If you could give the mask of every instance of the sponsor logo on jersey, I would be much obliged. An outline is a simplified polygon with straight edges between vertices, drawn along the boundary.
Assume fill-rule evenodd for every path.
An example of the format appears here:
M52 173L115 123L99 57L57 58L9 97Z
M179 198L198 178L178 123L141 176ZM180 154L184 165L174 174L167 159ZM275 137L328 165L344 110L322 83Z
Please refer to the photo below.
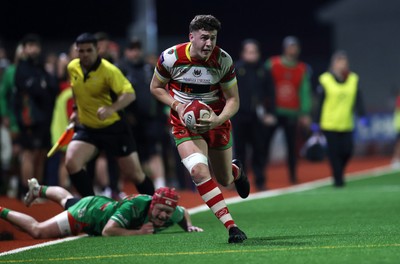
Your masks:
M194 69L193 74L194 77L199 77L203 74L202 73L201 69Z

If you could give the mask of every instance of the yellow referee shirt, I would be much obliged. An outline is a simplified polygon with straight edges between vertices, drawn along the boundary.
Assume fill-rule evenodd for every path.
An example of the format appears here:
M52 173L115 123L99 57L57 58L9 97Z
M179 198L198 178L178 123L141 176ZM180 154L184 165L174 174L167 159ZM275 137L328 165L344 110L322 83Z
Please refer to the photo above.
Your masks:
M111 106L118 96L124 93L133 93L135 92L131 84L117 67L103 59L99 59L89 72L85 75L81 67L79 59L73 59L68 65L68 71L76 105L78 109L78 117L81 124L91 128L103 128L108 126L121 119L118 113L116 113L104 120L100 120L97 116L97 110L103 106Z

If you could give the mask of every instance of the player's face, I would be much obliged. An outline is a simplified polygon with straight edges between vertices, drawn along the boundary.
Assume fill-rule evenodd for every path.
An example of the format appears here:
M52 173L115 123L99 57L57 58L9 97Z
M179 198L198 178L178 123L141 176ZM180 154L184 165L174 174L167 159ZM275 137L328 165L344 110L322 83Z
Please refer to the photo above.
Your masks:
M198 31L194 31L189 34L189 38L191 43L190 52L191 57L193 57L204 60L207 60L210 56L212 52L216 45L217 37L217 32L216 30L210 31L200 30L196 30Z
M343 56L336 58L333 62L332 67L335 72L341 72L343 73L348 71L349 69L349 63L347 57Z
M258 62L260 57L260 53L258 48L256 44L252 43L247 43L244 47L242 53L242 59L247 62L250 63L254 63Z
M299 57L300 53L300 46L295 44L290 44L292 45L287 46L284 51L285 55L292 58L297 59Z
M164 225L171 217L174 211L174 209L173 208L163 204L155 204L151 213L151 217L150 221L155 225L153 226L158 226L160 227Z
M24 47L24 54L32 58L36 58L40 55L41 51L41 47L40 45L36 43L28 42Z
M77 45L78 57L79 55L80 62L83 67L87 69L91 67L96 61L98 56L98 51L96 47L91 43L83 43Z

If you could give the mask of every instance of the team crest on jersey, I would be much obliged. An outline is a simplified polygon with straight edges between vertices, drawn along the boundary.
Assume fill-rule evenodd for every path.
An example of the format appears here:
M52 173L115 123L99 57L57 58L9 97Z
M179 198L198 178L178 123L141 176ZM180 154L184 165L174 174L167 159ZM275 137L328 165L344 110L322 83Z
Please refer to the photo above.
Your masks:
M171 55L175 52L174 51L173 49L170 49L167 53Z
M194 77L199 77L203 74L202 73L201 69L194 69L193 74Z

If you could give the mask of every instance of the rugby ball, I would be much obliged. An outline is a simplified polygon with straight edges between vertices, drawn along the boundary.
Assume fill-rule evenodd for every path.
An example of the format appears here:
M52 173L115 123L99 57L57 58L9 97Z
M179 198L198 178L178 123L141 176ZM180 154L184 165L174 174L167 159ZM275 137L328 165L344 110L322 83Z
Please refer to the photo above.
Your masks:
M198 119L200 118L205 119L209 118L211 113L210 112L208 105L204 103L201 101L194 99L196 100L193 100L185 106L183 114L183 119L186 126L189 130L194 131L195 129L195 125L198 124Z

